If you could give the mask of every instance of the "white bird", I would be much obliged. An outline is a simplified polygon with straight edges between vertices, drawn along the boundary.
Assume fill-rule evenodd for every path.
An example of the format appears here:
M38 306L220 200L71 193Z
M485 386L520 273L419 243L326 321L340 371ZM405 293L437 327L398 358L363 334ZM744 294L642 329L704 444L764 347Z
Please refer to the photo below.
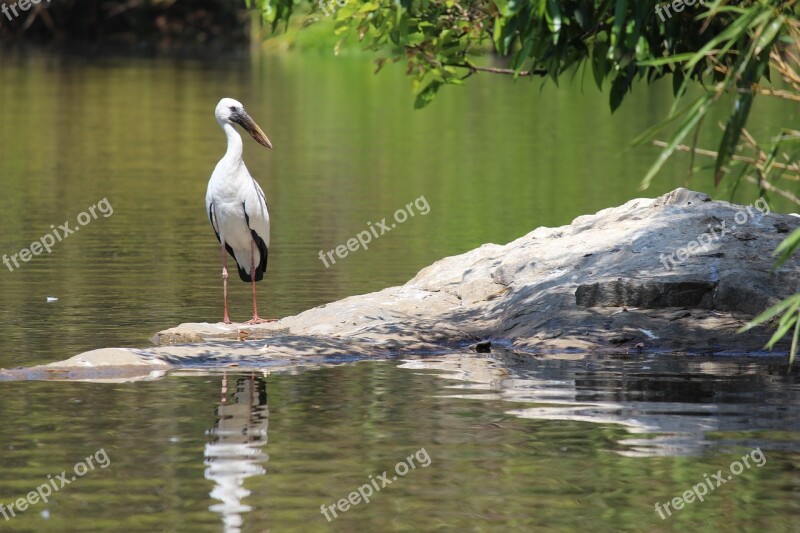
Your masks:
M253 318L248 323L265 322L258 316L255 282L262 280L267 267L270 225L266 199L262 189L249 173L242 159L243 140L233 125L238 124L260 144L271 149L272 144L262 130L246 112L242 104L234 99L222 98L215 109L215 116L227 137L227 151L215 168L209 181L206 196L206 211L221 246L224 307L224 323L230 323L227 300L227 251L235 260L241 281L252 283Z

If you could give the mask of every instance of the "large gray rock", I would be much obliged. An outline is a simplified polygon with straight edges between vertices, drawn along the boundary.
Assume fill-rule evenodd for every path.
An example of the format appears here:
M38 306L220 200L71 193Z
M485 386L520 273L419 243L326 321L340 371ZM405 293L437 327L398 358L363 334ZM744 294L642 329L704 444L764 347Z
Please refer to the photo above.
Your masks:
M540 228L504 246L488 244L462 255L446 258L424 269L405 285L324 305L268 325L253 327L187 324L159 333L154 339L161 343L230 338L245 330L255 337L284 334L356 341L361 348L394 353L460 348L486 340L524 351L578 351L642 349L675 352L747 353L761 350L769 336L765 327L741 336L734 332L755 314L800 289L800 263L793 258L774 273L772 251L800 222L796 217L769 213L762 200L748 207L711 200L701 193L678 189L657 199L637 199L593 215L578 217L569 227Z
M796 217L769 213L763 200L747 207L711 200L705 195L680 188L657 199L634 199L621 206L575 219L571 225L555 228L542 227L506 245L487 244L461 255L443 259L424 269L404 285L331 303L264 325L185 324L159 333L153 338L157 344L198 343L184 347L164 346L138 351L144 361L174 365L197 359L225 365L232 361L348 354L370 356L476 348L485 352L492 345L528 352L656 351L674 353L753 353L761 350L771 333L765 326L739 336L734 332L755 314L800 289L800 261L792 258L774 273L772 251L800 222Z

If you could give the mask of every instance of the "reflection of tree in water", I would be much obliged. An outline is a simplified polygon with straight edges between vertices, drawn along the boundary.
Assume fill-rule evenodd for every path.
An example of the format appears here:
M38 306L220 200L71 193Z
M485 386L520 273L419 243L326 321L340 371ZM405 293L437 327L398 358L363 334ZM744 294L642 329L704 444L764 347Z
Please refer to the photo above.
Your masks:
M213 438L205 447L205 478L216 483L209 495L220 502L208 507L222 516L225 532L239 532L243 521L241 514L249 512L252 508L241 501L252 493L243 486L246 478L267 473L262 464L268 460L268 456L262 449L268 442L268 413L266 383L265 378L253 376L236 378L232 401L228 404L227 376L223 375L222 382L221 404L217 409L217 420L213 428L207 432Z
M525 419L582 422L625 427L630 434L619 441L617 453L630 457L697 455L719 446L718 438L708 434L762 431L800 431L800 403L792 392L797 380L785 371L785 363L777 358L756 363L754 358L731 358L718 356L664 357L657 355L610 355L552 354L533 357L498 351L481 358L474 354L441 356L405 361L400 368L444 371L443 378L469 382L467 395L461 390L450 397L485 398L498 399L530 404L505 412ZM738 441L726 440L727 445L737 444L750 449L772 446L768 437L760 440L752 435Z
M246 3L227 0L204 0L200 2L183 2L156 0L135 0L124 2L110 2L106 0L60 0L56 2L36 2L24 11L19 8L20 1L0 0L0 4L7 3L11 17L0 14L0 41L54 41L75 44L112 44L117 50L134 41L149 50L174 51L197 49L206 51L230 45L248 43ZM17 6L15 14L9 9L14 2Z

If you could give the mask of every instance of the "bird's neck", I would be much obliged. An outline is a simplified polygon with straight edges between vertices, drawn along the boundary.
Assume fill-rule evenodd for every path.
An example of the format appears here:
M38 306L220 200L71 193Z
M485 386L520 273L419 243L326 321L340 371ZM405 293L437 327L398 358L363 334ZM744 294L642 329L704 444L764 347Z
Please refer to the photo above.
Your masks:
M227 150L224 158L233 161L241 161L243 146L242 139L241 137L232 124L227 123L222 126L227 138Z

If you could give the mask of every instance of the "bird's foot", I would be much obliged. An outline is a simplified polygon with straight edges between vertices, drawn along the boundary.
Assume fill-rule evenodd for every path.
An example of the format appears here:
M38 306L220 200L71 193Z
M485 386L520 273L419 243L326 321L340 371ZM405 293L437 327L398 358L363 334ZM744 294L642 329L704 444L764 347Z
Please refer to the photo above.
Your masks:
M257 316L255 316L250 320L246 322L244 324L253 325L279 321L278 320L280 319L264 319Z

